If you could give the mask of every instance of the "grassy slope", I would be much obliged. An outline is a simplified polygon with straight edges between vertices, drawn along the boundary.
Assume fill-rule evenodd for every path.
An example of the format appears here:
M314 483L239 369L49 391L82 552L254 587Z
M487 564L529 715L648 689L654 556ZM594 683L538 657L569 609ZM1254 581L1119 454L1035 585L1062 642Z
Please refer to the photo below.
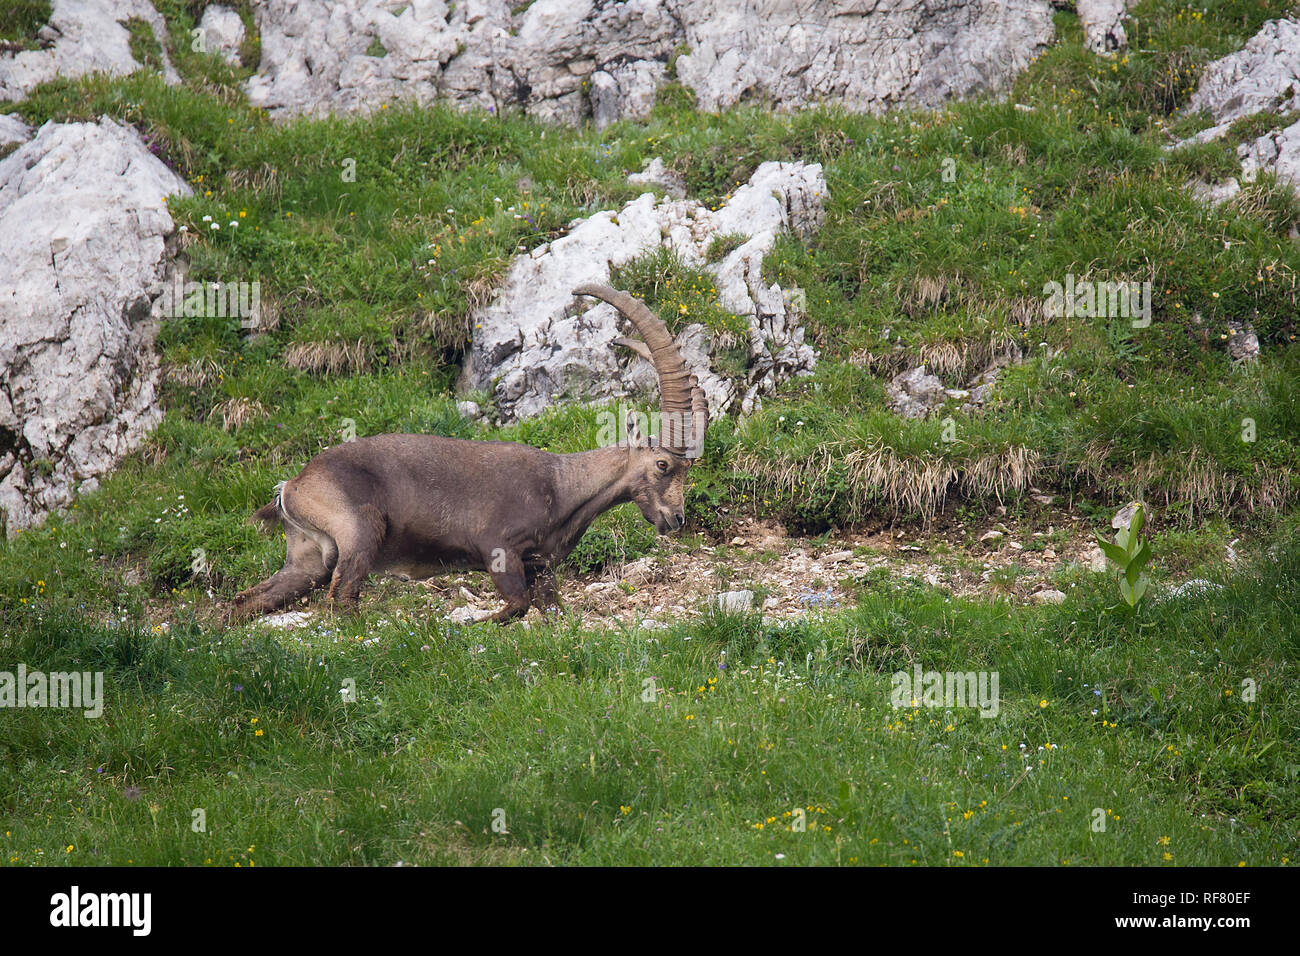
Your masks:
M1062 41L1029 69L1006 104L964 103L938 114L770 113L758 105L716 116L694 114L682 89L670 88L649 121L561 134L515 118L391 107L366 118L272 124L240 101L237 70L188 51L189 8L167 3L182 88L146 76L49 84L20 108L30 122L111 114L136 124L197 189L175 205L199 279L259 279L280 327L250 340L229 320L177 320L163 330L168 415L147 449L66 514L0 545L0 663L107 670L107 716L9 711L0 750L0 862L753 861L980 863L1277 863L1295 853L1297 707L1280 693L1295 667L1297 541L1288 509L1296 494L1297 372L1295 198L1265 181L1223 211L1197 206L1183 188L1191 174L1232 170L1228 147L1164 153L1166 113L1186 99L1198 65L1241 45L1275 9L1237 1L1196 16L1170 3L1144 3L1136 53L1112 62L1081 52L1074 18L1060 15ZM657 154L684 173L693 194L716 205L764 159L822 161L830 187L827 224L809 246L783 240L769 275L806 289L822 366L744 424L716 422L689 501L697 528L722 531L720 508L764 514L812 531L879 513L910 523L941 510L924 485L926 470L952 469L961 493L946 506L1034 517L1017 483L1060 490L1105 528L1111 505L1138 493L1163 504L1156 570L1221 571L1205 548L1240 530L1280 547L1219 594L1117 616L1109 582L1078 572L1062 608L955 601L932 589L876 581L853 609L788 629L740 618L634 633L584 631L573 621L529 628L449 627L410 586L376 582L363 620L324 620L301 638L211 627L209 606L278 565L283 547L244 524L270 488L355 421L360 434L399 430L517 439L562 451L594 444L594 412L570 407L497 434L459 421L451 388L471 306L487 294L515 251L559 234L570 219L633 197L624 175ZM902 422L880 409L897 340L960 385L1008 342L1028 351L983 417L955 415L958 442L941 442L939 421ZM1151 277L1157 287L1151 329L1092 319L1023 322L1025 304L1068 272L1095 279ZM889 709L889 674L914 655L928 667L1000 671L1003 716ZM605 517L574 557L577 570L662 547L632 508ZM1257 367L1232 370L1220 340L1229 318L1250 318L1265 347ZM688 321L715 316L687 280L654 292L665 312ZM819 822L804 835L784 831L795 805ZM1095 806L1119 816L1100 834L1088 826ZM506 809L509 837L486 830L495 807ZM342 363L333 376L310 371L320 355ZM1261 685L1257 703L1239 701L1243 678ZM632 270L627 280L650 295L650 269ZM343 679L356 680L360 702L338 701ZM190 832L194 807L207 809L208 833ZM1256 419L1258 441L1241 442L1241 418ZM652 674L663 692L651 705L640 694ZM212 570L191 570L200 547Z

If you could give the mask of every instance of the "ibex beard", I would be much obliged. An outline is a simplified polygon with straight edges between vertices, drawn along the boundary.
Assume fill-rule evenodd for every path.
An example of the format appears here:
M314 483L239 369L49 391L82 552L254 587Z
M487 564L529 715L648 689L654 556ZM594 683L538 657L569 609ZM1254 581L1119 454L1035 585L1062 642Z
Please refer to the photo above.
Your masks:
M492 619L501 622L525 614L532 605L543 611L560 607L553 567L573 550L591 523L603 512L631 500L661 534L683 528L685 478L703 446L708 404L695 376L690 374L667 328L641 300L598 283L574 290L604 300L625 315L645 340L615 339L652 363L659 376L662 426L657 441L642 434L633 416L628 416L627 443L574 454L555 454L512 442L485 442L409 434L388 434L359 439L326 450L310 461L296 477L278 485L274 499L251 517L268 532L283 525L287 557L280 572L236 596L227 617L237 620L275 611L328 584L328 601L342 609L355 610L362 585L372 571L422 579L448 569L486 570L507 603Z

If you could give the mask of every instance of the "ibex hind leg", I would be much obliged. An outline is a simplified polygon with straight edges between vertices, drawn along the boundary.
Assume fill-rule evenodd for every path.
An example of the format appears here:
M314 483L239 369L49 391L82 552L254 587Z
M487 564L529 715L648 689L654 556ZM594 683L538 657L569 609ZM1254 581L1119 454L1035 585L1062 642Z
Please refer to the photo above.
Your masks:
M331 603L344 610L355 610L361 587L371 571L381 548L386 528L386 522L381 512L370 504L359 508L336 526L328 529L338 550L338 557L333 569L328 598Z
M506 606L491 618L499 624L527 614L531 603L531 597L529 584L522 561L517 554L509 554L502 563L494 559L489 559L490 576L498 590L506 600Z
M234 618L251 617L281 609L324 583L330 575L330 570L318 543L293 527L286 530L286 560L282 569L271 577L236 596L231 614Z

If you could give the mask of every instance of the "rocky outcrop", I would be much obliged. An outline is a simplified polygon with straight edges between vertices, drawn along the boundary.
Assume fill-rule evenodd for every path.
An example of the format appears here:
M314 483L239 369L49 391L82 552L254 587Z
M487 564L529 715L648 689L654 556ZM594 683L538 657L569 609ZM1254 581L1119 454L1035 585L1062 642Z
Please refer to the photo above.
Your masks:
M720 306L749 320L747 369L736 380L716 371L711 361L712 337L701 323L688 324L677 336L683 356L705 390L712 415L720 415L739 399L745 411L787 378L810 371L816 361L812 348L803 341L801 294L761 282L762 261L781 231L807 237L820 226L825 185L820 165L767 162L718 211L692 200L660 200L648 192L621 207L574 222L568 234L516 258L498 298L474 315L476 330L465 374L467 385L491 393L501 422L531 417L562 397L593 401L658 388L650 363L610 345L617 336L635 334L614 308L606 304L576 303L572 290L583 282L609 282L611 270L664 246L688 265L714 276ZM717 263L705 261L716 237L744 240Z
M97 479L137 446L160 416L154 399L158 368L151 346L158 326L153 307L168 280L173 225L164 196L190 193L189 187L150 152L134 130L104 118L98 123L48 124L0 163L0 327L0 518L8 531L37 524L48 510L68 504L78 490L93 490Z
M944 402L947 397L944 384L938 377L927 372L925 364L923 364L908 371L895 376L886 387L891 407L895 412L905 418L924 418L931 410Z
M180 82L166 52L167 29L164 20L148 0L53 0L51 20L37 33L44 46L40 49L0 54L0 100L21 100L37 85L59 77L74 78L97 72L124 75L143 68L132 56L127 21L137 18L147 24L161 53L164 75L169 83Z
M544 119L575 123L589 117L602 126L622 117L644 117L671 71L696 94L701 109L719 111L748 98L763 98L782 108L827 100L858 110L878 110L902 103L936 105L950 97L999 89L1053 38L1049 0L877 0L539 0L526 4L494 0L253 0L263 48L261 66L248 85L249 100L278 114L368 111L396 98L424 103L440 98L497 111L515 108Z
M1263 111L1286 112L1300 108L1300 20L1269 20L1243 49L1211 63L1202 71L1198 87L1187 105L1187 112L1207 111L1216 125L1198 135L1197 139L1218 138L1236 120Z
M686 197L686 184L680 174L667 168L661 158L655 157L647 162L641 172L628 175L627 182L631 185L658 188L671 198L680 199Z
M219 55L234 65L239 62L240 47L245 38L245 26L238 13L231 8L218 4L214 4L205 8L198 27L206 52Z
M1261 171L1273 172L1280 180L1291 183L1300 190L1300 120L1288 127L1266 133L1250 143L1245 143L1238 147L1238 155L1242 162L1242 180L1247 183L1254 182Z
M1242 50L1209 64L1202 73L1198 87L1188 104L1188 112L1208 111L1214 125L1179 143L1207 142L1223 137L1235 121L1261 113L1285 114L1300 109L1300 19L1269 20ZM1261 172L1271 172L1300 189L1300 121L1270 131L1252 141L1240 144L1236 152L1242 164L1241 183L1253 183ZM1191 188L1197 197L1212 203L1232 198L1241 188L1235 177L1220 184L1192 183Z
M951 400L962 402L960 412L972 415L981 410L988 401L1002 370L1023 361L1023 351L1012 342L995 355L986 367L963 388L948 388L938 376L928 372L925 363L894 376L886 387L890 409L905 418L920 418L928 416L930 412Z
M938 0L922 4L904 0L816 2L812 0L702 0L680 4L689 54L678 59L675 67L684 84L696 92L702 110L724 109L748 97L766 98L778 107L825 101L842 103L851 109L875 111L904 102L933 106L953 96L998 89L1052 39L1051 7L1033 0Z
M1127 47L1127 36L1123 23L1128 14L1129 0L1077 0L1076 10L1084 30L1089 49L1098 54L1105 54Z
M26 142L31 136L31 129L19 116L12 114L0 114L0 147Z

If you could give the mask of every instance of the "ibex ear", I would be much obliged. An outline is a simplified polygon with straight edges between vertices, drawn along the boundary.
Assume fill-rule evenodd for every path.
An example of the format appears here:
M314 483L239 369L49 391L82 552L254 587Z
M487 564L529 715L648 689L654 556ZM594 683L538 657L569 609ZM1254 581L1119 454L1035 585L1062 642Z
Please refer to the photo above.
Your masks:
M625 416L625 428L628 446L634 448L649 447L650 442L641 429L641 420L645 415L633 409L629 409Z
M611 345L625 347L639 355L642 358L653 365L653 358L649 348L646 344L638 340L620 336L611 341Z

